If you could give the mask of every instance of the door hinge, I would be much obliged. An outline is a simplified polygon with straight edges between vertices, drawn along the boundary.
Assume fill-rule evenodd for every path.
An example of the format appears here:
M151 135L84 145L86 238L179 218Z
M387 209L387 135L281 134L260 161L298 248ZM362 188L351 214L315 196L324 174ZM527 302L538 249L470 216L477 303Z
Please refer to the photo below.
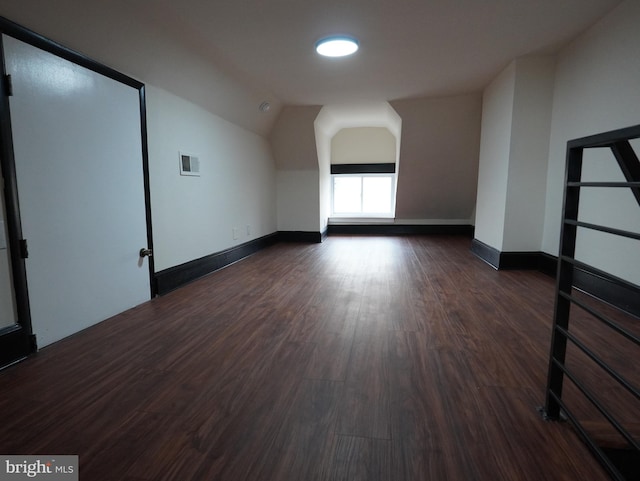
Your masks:
M4 76L5 89L7 97L13 96L13 92L12 75L8 74Z
M22 239L19 241L19 245L20 257L23 259L27 259L29 256L27 241L26 239Z

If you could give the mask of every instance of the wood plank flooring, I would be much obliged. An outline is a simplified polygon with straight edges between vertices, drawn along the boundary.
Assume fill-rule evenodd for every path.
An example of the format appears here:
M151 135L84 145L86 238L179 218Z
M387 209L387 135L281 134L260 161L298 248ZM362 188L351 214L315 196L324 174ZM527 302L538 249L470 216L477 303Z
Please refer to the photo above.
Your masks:
M168 480L193 481L340 481L605 480L609 478L567 425L543 421L535 408L543 404L552 317L554 281L537 272L495 271L471 254L469 238L438 236L397 237L330 237L321 244L278 244L178 290L133 309L42 350L32 358L0 373L0 454L79 454L80 479L134 481Z

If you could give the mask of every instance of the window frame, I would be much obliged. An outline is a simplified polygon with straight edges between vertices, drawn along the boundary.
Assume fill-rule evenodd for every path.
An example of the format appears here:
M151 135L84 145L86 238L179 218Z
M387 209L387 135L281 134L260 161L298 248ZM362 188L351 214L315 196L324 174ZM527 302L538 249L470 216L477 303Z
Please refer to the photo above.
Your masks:
M348 218L380 218L389 219L395 217L396 183L397 177L395 172L393 173L347 173L331 174L331 218L341 219ZM384 178L390 178L391 184L389 204L389 212L363 212L363 191L364 179L373 177ZM360 178L360 211L341 213L335 213L335 178Z

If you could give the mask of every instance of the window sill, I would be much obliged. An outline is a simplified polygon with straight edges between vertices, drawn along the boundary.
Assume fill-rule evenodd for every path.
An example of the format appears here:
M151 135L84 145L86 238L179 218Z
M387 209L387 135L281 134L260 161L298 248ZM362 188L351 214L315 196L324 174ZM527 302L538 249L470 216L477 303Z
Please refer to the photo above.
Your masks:
M328 222L330 224L336 225L339 224L391 224L395 222L394 217L389 217L374 216L370 217L329 217Z

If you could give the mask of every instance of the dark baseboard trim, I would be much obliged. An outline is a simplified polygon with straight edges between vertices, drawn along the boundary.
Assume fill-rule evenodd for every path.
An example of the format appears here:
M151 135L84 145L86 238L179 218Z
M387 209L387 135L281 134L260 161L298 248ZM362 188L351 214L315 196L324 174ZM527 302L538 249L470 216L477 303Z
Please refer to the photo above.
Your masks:
M155 289L158 295L163 295L204 276L231 264L278 242L291 242L320 243L327 234L319 232L291 231L279 231L231 248L157 272L154 276Z
M471 248L472 253L496 269L503 270L537 270L551 277L556 278L558 257L542 252L501 252L494 248L474 239ZM618 307L635 316L640 318L640 300L639 289L632 286L625 286L595 274L576 268L574 272L574 279L573 286L605 302Z
M538 270L543 273L551 277L555 278L557 274L558 260L557 256L554 256L540 251L538 262Z
M278 240L282 242L291 242L314 243L321 243L323 239L323 235L321 232L303 231L278 231Z
M158 295L163 295L210 273L227 266L258 251L276 243L280 240L278 233L273 233L223 251L216 253L175 266L155 273L154 279Z
M538 268L540 252L501 252L500 254L499 269L506 270L537 270Z
M34 336L26 332L22 326L17 324L0 330L0 369L7 367L20 360L24 359L29 355L34 353L38 350Z
M557 258L546 253L533 251L529 252L525 251L521 252L502 252L476 239L473 239L471 249L472 253L495 268L502 270L537 270L555 278L557 267Z
M471 245L471 252L479 258L491 266L496 269L500 269L500 251L474 238Z
M639 288L630 286L626 286L589 272L576 268L574 271L574 286L579 289L605 302L618 307L635 316L640 318L640 301Z
M474 229L473 225L410 225L388 224L329 224L328 229L328 235L433 235L437 234L448 235L464 235L472 237Z
M640 288L615 282L609 279L576 267L574 271L573 285L578 289L587 293L605 302L615 306L637 317L640 317ZM538 270L543 273L555 278L557 274L558 257L544 253L540 253L539 265Z

